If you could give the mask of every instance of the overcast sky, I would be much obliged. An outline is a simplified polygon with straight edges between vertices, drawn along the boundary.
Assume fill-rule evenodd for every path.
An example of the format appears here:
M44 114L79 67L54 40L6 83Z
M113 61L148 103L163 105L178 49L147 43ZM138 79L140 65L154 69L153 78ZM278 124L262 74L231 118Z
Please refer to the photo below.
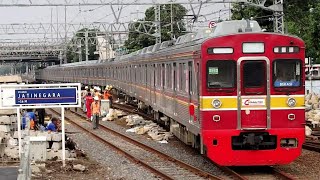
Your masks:
M51 23L51 21L54 23L64 23L65 19L65 11L64 7L0 7L0 24L30 23ZM67 23L82 23L103 22L113 23L115 19L112 13L110 6L91 6L71 7L67 7ZM219 16L223 19L228 18L230 14L229 7L229 3L221 4L214 4L204 4L200 12L201 15L205 15L205 18L201 18L200 20L205 21L201 24L207 26L208 22L212 20L217 20ZM132 5L130 6L125 6L122 11L120 22L126 22L131 21L137 18L144 18L144 11L151 6ZM43 38L43 35L9 35L3 35L2 30L0 30L0 39L4 39L29 38ZM114 6L114 10L118 12L119 6ZM186 5L185 7L190 10L190 5ZM192 14L191 10L188 14ZM197 13L197 8L195 10Z

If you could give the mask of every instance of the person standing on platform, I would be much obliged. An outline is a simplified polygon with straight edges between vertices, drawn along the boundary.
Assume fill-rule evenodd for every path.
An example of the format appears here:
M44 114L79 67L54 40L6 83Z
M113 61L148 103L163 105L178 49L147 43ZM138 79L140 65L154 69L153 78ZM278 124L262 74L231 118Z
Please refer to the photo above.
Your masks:
M92 123L93 121L93 129L97 129L99 125L99 119L101 112L100 108L100 104L99 97L97 96L94 97L94 101L91 105L91 109L93 116Z
M86 111L87 116L87 120L91 120L92 113L91 108L91 104L92 104L94 100L93 101L93 97L92 97L90 92L88 92L88 93L85 99L86 99L86 105L87 113Z

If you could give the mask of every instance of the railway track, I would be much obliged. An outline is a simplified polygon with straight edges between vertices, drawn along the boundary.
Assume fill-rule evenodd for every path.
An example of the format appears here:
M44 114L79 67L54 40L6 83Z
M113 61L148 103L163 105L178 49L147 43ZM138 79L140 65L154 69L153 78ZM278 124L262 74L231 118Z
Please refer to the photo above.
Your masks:
M105 126L100 124L101 129L121 138L131 144L140 147L134 152L138 152L138 154L132 154L131 155L132 151L128 152L126 150L133 147L120 147L118 143L106 142L106 140L102 138L95 133L90 129L82 126L83 122L81 125L71 120L71 118L79 119L79 117L86 122L91 123L85 119L87 119L85 114L74 110L71 110L73 117L68 117L71 115L67 112L65 119L72 124L94 137L101 142L109 146L120 152L134 162L140 164L148 169L154 173L160 176L165 179L179 179L183 177L182 179L233 179L246 180L254 178L258 175L263 178L264 176L268 179L279 179L290 180L294 179L285 173L275 168L267 166L262 168L264 168L263 172L245 172L236 168L223 167L218 165L214 163L225 175L219 177L208 173L174 158L155 149L131 138L127 136ZM131 107L130 105L124 106L120 106L119 104L114 106L115 107L122 110L133 113L138 113L130 109ZM144 158L146 157L146 154L154 154L149 156L147 160L139 157L142 153ZM140 115L146 118L151 117L142 113ZM60 113L52 109L51 109L55 114L60 115ZM181 174L176 174L177 171ZM161 165L161 160L163 161Z
M141 165L157 175L165 179L226 179L211 174L203 171L199 169L167 155L159 151L141 143L111 129L100 124L99 128L104 131L108 133L103 136L99 130L99 134L95 131L91 129L90 123L85 120L88 123L83 123L85 118L79 114L73 113L66 113L65 120L77 127L91 136L93 136L95 139L119 152L129 159L136 163ZM50 109L53 113L60 116L60 112ZM83 120L76 122L71 119L79 119L79 117ZM232 178L235 179L240 179L238 178Z
M270 166L266 166L262 168L268 172L267 174L262 172L258 173L260 174L258 175L265 176L268 178L270 177L270 178L290 180L295 179L286 173L282 171ZM233 174L233 177L244 180L251 179L250 176L255 176L255 173L257 172L252 172L251 175L248 173L243 174L243 171L238 171L232 168L226 167L222 167L212 162L214 164L225 172L229 174ZM124 111L138 114L143 117L148 119L152 119L152 117L143 113L144 112L139 112L136 110L134 110L136 107L126 104L122 104L114 103L114 108L120 109ZM80 115L84 117L86 116L83 114L79 114Z
M230 168L239 174L245 179L249 180L250 179L264 179L273 180L271 179L280 180L292 180L296 179L294 178L288 174L280 170L270 166L264 166L258 167L260 166L257 166L253 167L236 167Z
M317 152L320 152L320 142L306 141L302 146L303 148L309 150Z

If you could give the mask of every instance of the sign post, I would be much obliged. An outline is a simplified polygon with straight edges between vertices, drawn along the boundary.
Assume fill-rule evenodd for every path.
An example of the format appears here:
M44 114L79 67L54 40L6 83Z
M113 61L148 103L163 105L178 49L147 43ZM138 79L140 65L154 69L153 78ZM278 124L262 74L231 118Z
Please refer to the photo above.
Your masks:
M19 150L19 157L21 160L22 147L21 132L21 119L20 108L17 108L17 117L18 131L18 136Z
M21 118L20 111L21 109L46 108L61 108L62 134L62 154L63 166L65 166L65 127L65 120L64 116L66 107L81 107L81 83L65 83L61 84L37 84L15 85L8 84L4 85L0 85L0 109L16 109L17 111L18 130L19 146L19 155L21 159L22 148L21 133Z
M65 112L65 108L63 107L61 107L61 115L62 121L61 119L62 123L62 153L63 167L65 166L65 154L66 156L65 151L65 120L64 116Z

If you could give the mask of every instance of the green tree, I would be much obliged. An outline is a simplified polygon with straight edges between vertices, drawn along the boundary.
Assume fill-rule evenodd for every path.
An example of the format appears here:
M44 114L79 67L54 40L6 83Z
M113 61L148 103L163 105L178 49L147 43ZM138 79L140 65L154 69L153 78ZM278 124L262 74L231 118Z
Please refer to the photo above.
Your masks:
M173 32L171 32L171 25L170 27L171 21L171 4L164 4L166 5L161 5L160 9L161 29L161 40L166 41L171 39L171 33L173 37L177 37L183 35L186 29L184 25L181 21L187 13L187 9L183 6L179 4L173 4L172 6L173 12L172 10L173 18ZM139 28L139 31L143 32L144 31L142 26L139 26L139 23L134 23L129 26L129 36L127 41L125 41L125 47L131 52L135 51L148 46L155 44L155 37L142 33L136 32L134 27ZM141 21L147 21L146 24L151 26L153 21L155 20L155 13L154 7L146 9L144 20L138 20ZM150 33L155 33L153 28L153 31ZM179 26L177 25L179 22Z
M88 46L89 56L88 54L89 60L94 60L98 59L98 55L94 54L94 53L96 50L96 43L92 43L96 41L97 32L100 30L84 28L78 31L77 31L75 35L68 44L67 59L67 61L68 63L77 62L79 61L79 52L78 54L79 49L78 48L82 49L81 50L82 57L82 61L85 61L86 58L85 53L85 33L88 32ZM80 42L81 40L81 47L78 47L77 48L79 40Z
M306 56L316 58L316 62L320 63L320 25L320 0L303 0L305 1L297 0L285 0L284 3L284 14L285 28L288 34L295 35L301 38L305 41L306 45ZM251 17L258 21L262 28L265 28L272 33L273 29L273 22L268 20L272 16L273 12L263 10L259 8L251 6L243 6L239 4L233 4L232 13L232 19L250 18ZM273 0L266 0L266 6L272 5Z
M268 32L272 32L273 30L273 23L272 18L273 12L265 10L264 10L261 8L249 5L246 5L242 3L234 3L233 2L231 11L232 13L232 20L240 20L244 18L245 19L250 19L252 18L258 22L262 28L266 29ZM272 5L273 1L274 0L267 0L265 5L267 6Z

